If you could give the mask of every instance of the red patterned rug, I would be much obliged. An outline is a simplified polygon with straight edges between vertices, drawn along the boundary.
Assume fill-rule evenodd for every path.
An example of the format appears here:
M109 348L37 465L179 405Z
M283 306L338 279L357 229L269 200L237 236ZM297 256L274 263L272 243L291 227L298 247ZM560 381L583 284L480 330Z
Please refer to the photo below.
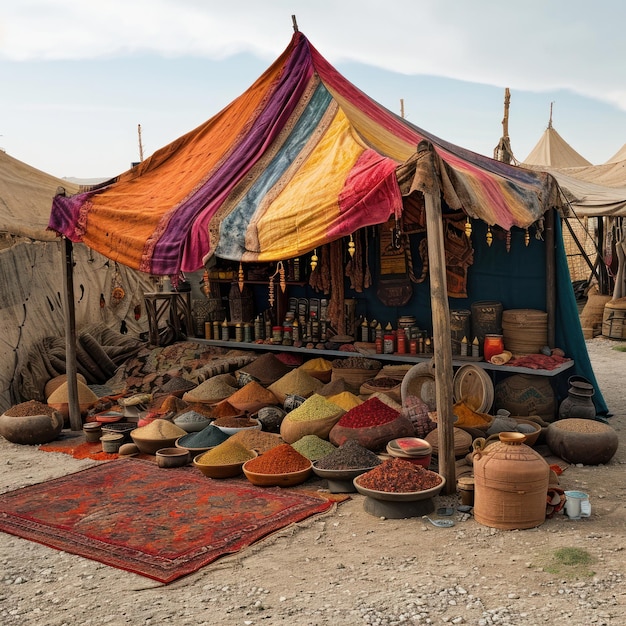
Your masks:
M144 460L121 459L108 462L62 477L0 495L0 530L14 535L167 583L193 572L227 554L231 554L288 525L328 510L333 506L333 501L291 489L254 487L242 479L214 480L205 477L192 467L164 469Z

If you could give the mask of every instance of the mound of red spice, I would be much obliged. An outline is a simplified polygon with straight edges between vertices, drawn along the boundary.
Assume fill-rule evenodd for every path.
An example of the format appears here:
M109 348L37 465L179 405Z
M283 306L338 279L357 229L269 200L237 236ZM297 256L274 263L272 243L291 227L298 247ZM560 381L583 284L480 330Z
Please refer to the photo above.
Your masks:
M246 469L252 472L262 474L279 474L290 473L304 470L310 467L311 461L299 452L289 444L285 443L273 448L246 463Z
M361 404L347 411L338 421L338 425L347 428L365 428L379 426L395 420L400 413L386 404L376 397L372 397Z
M435 487L441 483L440 475L421 466L399 458L392 458L384 461L378 466L360 476L358 480L359 485L368 489L385 492L402 493L422 491Z

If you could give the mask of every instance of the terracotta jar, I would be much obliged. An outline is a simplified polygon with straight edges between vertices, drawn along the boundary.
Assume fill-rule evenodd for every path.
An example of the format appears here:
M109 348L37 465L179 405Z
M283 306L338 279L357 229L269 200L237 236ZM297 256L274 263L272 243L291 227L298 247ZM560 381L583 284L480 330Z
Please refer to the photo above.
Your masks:
M29 445L35 445L47 443L56 439L65 425L63 417L60 411L48 409L48 413L29 415L14 415L10 413L19 413L19 407L29 404L24 403L8 410L0 416L0 433L4 438L13 443Z
M523 529L537 527L545 521L546 511L546 496L550 474L549 465L542 456L524 443L525 435L515 432L504 432L499 435L500 440L473 454L474 481L474 517L480 524L501 529Z

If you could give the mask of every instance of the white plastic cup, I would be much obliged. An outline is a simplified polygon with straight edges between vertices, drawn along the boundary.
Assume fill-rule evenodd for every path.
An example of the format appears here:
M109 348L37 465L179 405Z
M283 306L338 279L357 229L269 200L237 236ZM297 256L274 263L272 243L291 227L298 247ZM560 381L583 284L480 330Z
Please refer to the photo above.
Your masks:
M582 517L589 517L591 514L591 508L588 494L581 491L565 491L566 500L565 505L565 512L570 519L579 519Z

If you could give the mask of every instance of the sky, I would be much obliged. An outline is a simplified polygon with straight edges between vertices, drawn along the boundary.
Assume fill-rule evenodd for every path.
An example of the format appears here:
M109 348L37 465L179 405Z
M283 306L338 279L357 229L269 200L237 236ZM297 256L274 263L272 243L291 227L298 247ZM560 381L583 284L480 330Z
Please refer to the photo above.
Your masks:
M552 127L581 155L594 164L606 163L626 142L626 37L622 36L626 15L624 0L598 0L592 5L581 0L525 0L519 3L496 0L159 0L0 0L0 148L11 156L59 178L101 179L112 177L206 121L246 90L287 47L293 34L292 15L313 46L351 82L387 108L442 139L491 157L503 133L504 89L510 88L509 135L515 159L523 161L541 138L552 116Z

